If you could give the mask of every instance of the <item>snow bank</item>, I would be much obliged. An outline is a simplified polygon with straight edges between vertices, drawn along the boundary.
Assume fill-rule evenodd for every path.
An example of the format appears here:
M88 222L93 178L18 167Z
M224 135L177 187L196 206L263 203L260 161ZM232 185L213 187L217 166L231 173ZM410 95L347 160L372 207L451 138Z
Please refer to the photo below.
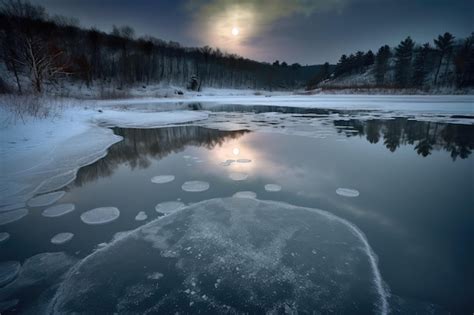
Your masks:
M115 143L123 139L115 134L111 130L97 125L102 124L109 126L149 128L172 124L184 123L208 118L208 114L204 112L182 111L151 113L111 110L99 112L92 102L84 102L82 107L77 106L64 109L61 116L45 119L30 119L25 122L1 127L0 134L0 203L1 209L12 209L13 205L24 203L36 195L50 192L61 188L73 181L79 168L92 163L105 156L108 148Z

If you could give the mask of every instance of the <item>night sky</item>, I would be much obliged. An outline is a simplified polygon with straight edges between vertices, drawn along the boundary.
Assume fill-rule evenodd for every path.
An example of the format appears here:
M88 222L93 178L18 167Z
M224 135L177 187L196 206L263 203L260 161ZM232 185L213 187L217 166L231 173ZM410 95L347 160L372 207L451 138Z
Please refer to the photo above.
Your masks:
M262 61L273 61L277 59L289 63L298 62L302 64L335 63L343 53L349 54L358 50L376 50L383 44L395 45L409 34L416 42L432 42L433 38L439 34L448 31L459 37L467 37L474 29L474 0L468 0L246 0L240 1L218 0L136 0L132 1L118 0L30 0L44 6L51 15L58 14L79 19L81 27L93 26L108 32L112 29L112 25L131 25L135 30L137 36L150 35L161 39L176 41L185 46L202 46L207 45L220 48L225 51Z

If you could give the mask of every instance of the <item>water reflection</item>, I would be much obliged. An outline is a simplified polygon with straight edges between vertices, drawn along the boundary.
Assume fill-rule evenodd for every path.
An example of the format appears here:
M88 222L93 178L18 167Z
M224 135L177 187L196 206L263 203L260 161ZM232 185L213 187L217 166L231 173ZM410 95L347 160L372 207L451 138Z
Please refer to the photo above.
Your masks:
M355 119L345 120L337 120L333 122L339 133L345 133L347 137L358 135L362 137L365 136L367 141L374 144L382 141L386 148L394 153L401 145L415 145L414 150L420 155L424 157L430 155L433 150L444 150L449 152L453 161L458 158L465 159L470 155L474 147L474 126L470 125L449 124L433 122L428 122L411 120L407 118L397 118L389 120L368 120L364 121Z
M132 129L114 128L114 133L123 137L124 139L110 148L106 157L89 166L80 169L77 174L75 185L80 186L90 181L93 181L100 177L107 177L113 174L116 169L123 163L127 163L131 170L138 168L143 169L149 167L151 163L151 159L161 159L172 153L177 153L184 150L188 146L204 147L209 150L213 149L217 146L221 146L227 141L236 139L249 132L248 130L224 131L197 126L179 126L175 127L152 129Z

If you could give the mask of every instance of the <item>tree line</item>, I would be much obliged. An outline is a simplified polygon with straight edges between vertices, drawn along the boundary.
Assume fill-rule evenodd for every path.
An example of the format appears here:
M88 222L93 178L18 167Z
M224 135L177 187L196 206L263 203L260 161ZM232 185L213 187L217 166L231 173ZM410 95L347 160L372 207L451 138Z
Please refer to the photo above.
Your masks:
M433 44L428 43L417 44L409 37L401 41L398 46L392 48L384 44L375 54L370 50L366 52L359 51L354 54L341 56L332 74L322 78L320 82L326 79L333 78L335 79L349 75L360 74L371 71L375 80L375 86L381 87L404 88L419 88L440 87L444 86L462 88L474 86L474 33L466 39L456 40L452 34L447 32L433 40Z
M288 89L304 86L311 76L318 70L318 66L302 66L296 63L289 65L284 62L266 63L254 61L207 46L196 48L183 47L177 42L167 42L150 36L136 37L134 30L128 26L114 26L112 32L106 33L95 28L87 29L80 28L76 20L59 16L50 17L43 7L32 4L25 0L5 0L0 3L0 55L6 68L15 79L14 85L19 93L23 93L26 84L22 78L27 78L28 88L32 88L35 92L42 93L46 87L57 87L66 80L76 80L88 86L116 86L119 90L134 84L148 85L154 83L173 84L199 90L202 86L213 87L264 89Z

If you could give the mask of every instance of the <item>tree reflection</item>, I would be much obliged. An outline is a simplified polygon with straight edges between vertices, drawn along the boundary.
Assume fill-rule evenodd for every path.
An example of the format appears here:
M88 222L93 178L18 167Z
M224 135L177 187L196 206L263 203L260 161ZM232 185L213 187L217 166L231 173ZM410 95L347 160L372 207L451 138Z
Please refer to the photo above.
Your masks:
M238 138L248 132L248 130L230 131L224 131L196 126L179 126L174 127L151 129L133 129L113 128L114 133L123 137L122 141L115 144L108 150L108 154L103 158L96 162L88 166L82 168L78 171L75 185L80 186L88 182L94 181L100 177L106 177L112 175L119 166L126 163L132 169L138 168L143 169L149 167L152 159L161 159L170 154L179 152L184 150L186 146L194 146L212 149L216 146L220 146L226 141Z
M347 137L358 135L362 137L365 136L368 142L375 144L379 142L381 137L386 148L392 152L396 151L401 145L414 145L414 150L420 155L424 157L430 155L433 150L444 150L449 152L453 161L458 158L465 159L470 155L474 147L474 125L449 124L445 123L429 122L411 120L407 118L396 118L389 120L381 120L375 119L366 121L357 119L345 120L337 120L333 123L338 127L338 133L345 133ZM357 131L357 133L342 129L341 127L348 128Z

